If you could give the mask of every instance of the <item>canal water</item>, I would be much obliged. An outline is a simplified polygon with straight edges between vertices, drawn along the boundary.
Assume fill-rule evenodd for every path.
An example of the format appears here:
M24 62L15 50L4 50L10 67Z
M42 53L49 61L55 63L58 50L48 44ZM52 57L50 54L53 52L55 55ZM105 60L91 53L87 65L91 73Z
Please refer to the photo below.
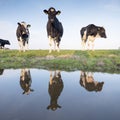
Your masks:
M55 70L33 69L0 69L0 120L120 120L120 74L115 74L95 72L79 71L75 71L71 72Z

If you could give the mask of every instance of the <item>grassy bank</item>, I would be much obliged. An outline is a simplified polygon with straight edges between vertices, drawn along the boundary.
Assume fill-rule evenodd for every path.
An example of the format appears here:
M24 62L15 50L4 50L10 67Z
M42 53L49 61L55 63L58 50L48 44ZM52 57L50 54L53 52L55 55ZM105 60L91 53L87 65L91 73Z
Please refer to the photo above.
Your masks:
M52 69L69 70L79 70L96 71L105 72L120 73L120 50L101 50L89 51L71 50L61 50L60 53L54 52L53 51L50 55L48 52L48 50L32 50L24 52L20 52L17 50L0 50L0 68L2 69L13 68L17 69L18 68L26 68L24 67L31 68L37 68Z

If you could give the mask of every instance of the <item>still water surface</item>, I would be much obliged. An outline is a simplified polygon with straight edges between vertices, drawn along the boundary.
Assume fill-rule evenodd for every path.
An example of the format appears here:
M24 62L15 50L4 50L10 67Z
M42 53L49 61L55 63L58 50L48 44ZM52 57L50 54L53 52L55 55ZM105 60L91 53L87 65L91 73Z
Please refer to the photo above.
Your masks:
M89 72L77 71L71 72L61 71L55 70L57 71L51 71L40 69L7 69L3 70L0 70L0 120L120 120L120 74L112 74L95 72L93 73Z

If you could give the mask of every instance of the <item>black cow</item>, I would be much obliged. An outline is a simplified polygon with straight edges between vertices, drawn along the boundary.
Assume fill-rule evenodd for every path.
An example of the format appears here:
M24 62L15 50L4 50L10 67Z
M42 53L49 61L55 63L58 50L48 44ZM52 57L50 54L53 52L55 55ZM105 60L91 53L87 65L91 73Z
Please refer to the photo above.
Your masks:
M18 23L18 26L16 31L16 35L19 43L20 51L23 51L28 50L28 44L29 38L30 32L29 34L29 29L28 29L31 25L24 23L26 22L20 22L22 23Z
M62 108L61 107L58 103L59 102L57 102L60 95L63 89L63 85L64 87L63 83L60 71L56 71L55 70L54 75L53 77L52 72L50 74L49 89L48 89L50 97L51 101L50 99L50 105L46 108L49 109L50 109L54 111L58 108Z
M80 80L80 85L86 89L88 91L93 91L97 92L102 90L104 82L99 82L94 80L93 73L91 72L85 72L81 71Z
M106 38L106 36L105 29L103 27L97 26L93 24L89 24L88 26L84 27L80 30L80 33L82 41L82 46L84 50L85 48L85 44L88 43L87 46L88 44L88 50L92 44L92 50L94 50L94 40L97 38Z
M48 16L47 29L47 36L48 34L50 48L49 53L51 53L52 49L52 45L54 41L54 51L56 48L57 46L57 50L59 53L59 47L61 39L61 38L63 35L63 27L61 23L62 22L58 22L60 21L56 18L56 15L58 15L62 12L59 11L56 11L55 8L51 7L51 8L48 9L50 10L44 10L44 14L45 12Z
M10 42L7 40L0 39L0 48L3 49L4 49L5 45L10 45Z

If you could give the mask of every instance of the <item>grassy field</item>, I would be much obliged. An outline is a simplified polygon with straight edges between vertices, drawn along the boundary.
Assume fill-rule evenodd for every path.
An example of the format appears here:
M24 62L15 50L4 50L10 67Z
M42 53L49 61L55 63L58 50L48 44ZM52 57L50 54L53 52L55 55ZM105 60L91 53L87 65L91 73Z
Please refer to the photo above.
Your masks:
M57 69L69 71L77 70L94 71L105 72L116 73L120 73L120 50L101 50L89 51L71 50L61 50L59 53L54 51L50 54L49 55L48 50L32 50L24 52L20 52L17 50L0 50L0 69L7 69L14 68L12 69L23 68L31 68L50 69Z

